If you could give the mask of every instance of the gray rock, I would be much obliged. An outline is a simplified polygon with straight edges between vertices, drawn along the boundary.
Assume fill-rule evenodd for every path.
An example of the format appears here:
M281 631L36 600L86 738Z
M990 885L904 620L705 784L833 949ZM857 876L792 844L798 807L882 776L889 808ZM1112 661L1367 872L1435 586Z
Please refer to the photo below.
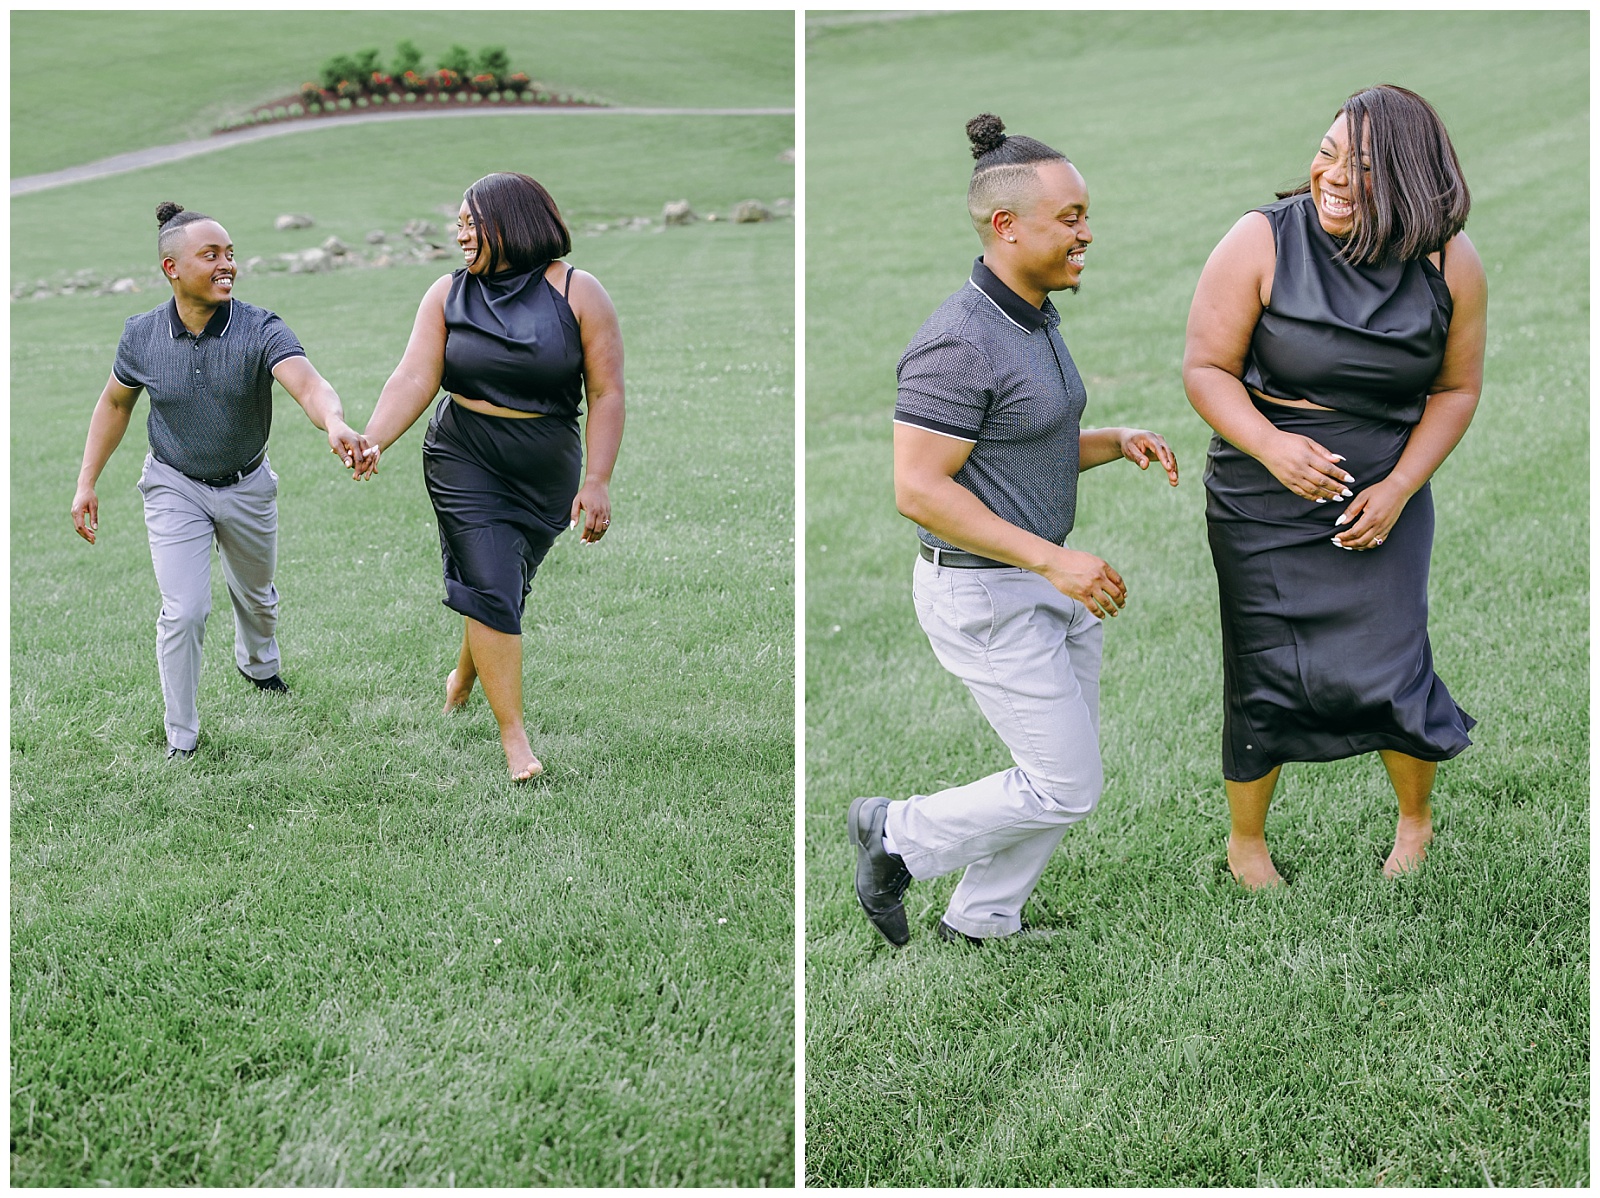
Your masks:
M274 227L278 230L288 230L314 227L314 221L309 215L299 214L285 214L275 218Z
M110 285L109 290L112 294L138 293L141 289L132 277L124 277L117 280Z
M435 236L437 232L437 228L431 221L416 219L407 222L403 229L403 234L408 237L419 239Z
M385 243L387 239L384 231L380 229L369 232L365 238L366 243L370 245L380 245Z
M331 270L334 264L333 255L321 248L313 248L294 255L289 255L289 269L291 273L317 273Z
M335 236L330 236L321 245L322 250L334 256L345 256L349 251L348 246Z
M785 196L774 200L772 207L774 217L785 217L793 215L793 201Z
M732 209L731 218L735 223L755 223L767 221L772 219L772 212L767 206L756 200L748 200L737 203Z
M662 211L662 218L665 225L686 225L694 222L697 217L688 201L684 200L672 201L665 204Z
M243 271L248 272L260 269L265 263L265 259L260 256L253 256L243 264Z

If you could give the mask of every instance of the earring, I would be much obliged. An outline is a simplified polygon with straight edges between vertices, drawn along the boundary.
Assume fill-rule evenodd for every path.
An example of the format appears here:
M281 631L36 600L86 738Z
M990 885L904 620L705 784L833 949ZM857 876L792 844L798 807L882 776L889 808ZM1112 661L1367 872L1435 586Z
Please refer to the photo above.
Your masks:
M1017 239L1014 237L1008 237L1006 240L1011 243L1015 243Z

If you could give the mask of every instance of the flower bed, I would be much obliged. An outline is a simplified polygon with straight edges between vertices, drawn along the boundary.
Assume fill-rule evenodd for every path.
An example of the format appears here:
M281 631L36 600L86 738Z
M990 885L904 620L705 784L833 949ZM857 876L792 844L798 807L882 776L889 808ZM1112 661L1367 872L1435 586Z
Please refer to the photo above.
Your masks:
M554 89L519 72L500 76L484 70L468 74L444 68L425 75L407 69L397 78L376 70L359 82L343 78L330 87L314 82L303 83L296 93L256 106L241 116L225 118L214 127L214 133L224 133L265 124L386 110L421 111L489 105L499 107L603 107L605 102L575 91Z

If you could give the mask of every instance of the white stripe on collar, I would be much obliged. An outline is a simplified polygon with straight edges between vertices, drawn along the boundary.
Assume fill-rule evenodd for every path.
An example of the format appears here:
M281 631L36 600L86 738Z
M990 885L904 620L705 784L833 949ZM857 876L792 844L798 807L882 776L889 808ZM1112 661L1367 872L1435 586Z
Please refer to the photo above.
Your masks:
M1016 327L1028 334L1032 332L1013 318L990 296L970 278L966 281L985 298L1006 319Z

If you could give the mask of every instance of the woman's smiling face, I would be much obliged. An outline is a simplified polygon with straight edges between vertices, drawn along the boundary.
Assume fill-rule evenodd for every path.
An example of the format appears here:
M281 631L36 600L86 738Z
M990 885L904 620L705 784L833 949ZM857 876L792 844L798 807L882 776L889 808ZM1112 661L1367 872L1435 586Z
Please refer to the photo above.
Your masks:
M1370 189L1369 161L1365 153L1356 162L1351 152L1348 121L1345 113L1340 113L1324 137L1310 167L1310 189L1322 227L1333 236L1348 236L1354 225L1354 181L1359 179L1363 187Z

